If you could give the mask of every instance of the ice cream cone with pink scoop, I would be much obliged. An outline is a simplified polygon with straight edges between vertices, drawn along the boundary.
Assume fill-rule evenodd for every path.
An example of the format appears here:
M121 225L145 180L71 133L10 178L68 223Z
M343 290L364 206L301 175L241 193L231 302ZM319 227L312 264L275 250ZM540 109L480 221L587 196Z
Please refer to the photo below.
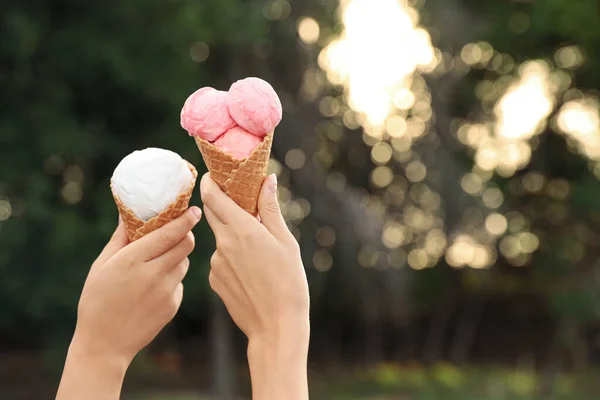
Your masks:
M212 178L230 198L252 215L257 215L257 202L261 187L267 171L274 131L282 117L282 106L277 94L269 83L257 78L247 78L235 82L227 92L221 91L208 87L199 89L188 97L181 112L181 125L195 140Z

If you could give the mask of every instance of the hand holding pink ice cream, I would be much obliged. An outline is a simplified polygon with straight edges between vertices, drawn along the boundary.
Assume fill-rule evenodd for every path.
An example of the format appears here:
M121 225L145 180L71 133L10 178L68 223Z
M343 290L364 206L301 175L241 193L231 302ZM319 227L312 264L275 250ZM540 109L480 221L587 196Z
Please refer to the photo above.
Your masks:
M233 158L239 160L248 158L260 143L267 133L272 132L282 119L282 107L279 98L271 85L265 81L258 78L247 78L233 83L228 93L208 87L202 88L193 93L186 101L181 112L181 125L190 135L209 142Z
M191 95L186 101L181 113L181 125L193 137L214 182L218 184L225 194L246 211L256 217L258 199L268 168L274 132L282 117L282 105L276 93L270 84L258 78L247 78L235 82L228 92L221 92L211 88L202 88Z

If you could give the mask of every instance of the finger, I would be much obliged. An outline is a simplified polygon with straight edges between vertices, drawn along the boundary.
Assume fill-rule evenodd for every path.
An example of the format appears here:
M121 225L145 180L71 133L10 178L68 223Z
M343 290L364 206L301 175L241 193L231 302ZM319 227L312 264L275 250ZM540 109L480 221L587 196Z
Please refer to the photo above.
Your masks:
M133 256L142 261L149 261L165 253L171 249L183 239L199 221L202 215L201 210L197 207L191 207L179 217L131 244L128 248L135 255Z
M210 260L210 264L209 283L211 283L211 279L218 278L222 282L228 282L232 283L231 278L233 278L230 269L229 265L224 257L220 253L218 250L213 253Z
M286 242L290 240L291 234L282 215L277 195L277 180L275 174L270 175L264 180L258 202L258 209L262 224L266 227L269 232L279 240L283 242Z
M246 327L238 324L238 315L239 305L247 303L247 299L243 299L236 290L226 283L223 278L217 275L214 270L211 269L209 276L209 283L211 288L219 297L222 301L229 314L239 328L247 335ZM257 318L254 314L251 318Z
M184 238L172 248L149 262L151 268L156 268L163 271L168 272L189 256L195 247L195 238L192 232L188 232Z
M231 266L219 251L215 251L212 256L210 262L211 269L209 275L209 282L213 288L223 298L222 294L216 289L226 289L228 293L232 296L238 292L243 291L241 283L238 277L231 267ZM212 286L216 282L217 286Z
M96 259L91 268L92 270L97 268L102 265L115 254L120 250L129 244L129 240L127 236L125 227L123 222L121 216L119 216L118 225L112 236L97 259Z
M180 282L176 287L176 288L173 294L173 317L175 316L181 305L183 297L184 287L182 283Z
M206 220L208 223L215 236L222 234L225 231L226 227L223 223L213 212L209 207L205 205L204 208L204 213Z
M224 225L241 224L253 219L251 215L238 206L233 200L228 197L212 179L208 173L202 177L200 184L201 196L203 202L219 219Z
M212 254L210 261L211 270L222 270L228 267L228 264L226 259L222 256L220 251L218 250Z
M209 284L212 290L224 301L231 297L231 294L226 284L224 284L223 279L212 269L211 269L208 276Z
M177 264L171 271L169 275L169 279L173 282L174 287L178 286L183 280L187 274L190 264L189 258L186 258Z
M222 298L220 294L222 292L223 292L224 287L221 282L220 282L212 269L210 269L208 277L209 285L213 291L214 292Z

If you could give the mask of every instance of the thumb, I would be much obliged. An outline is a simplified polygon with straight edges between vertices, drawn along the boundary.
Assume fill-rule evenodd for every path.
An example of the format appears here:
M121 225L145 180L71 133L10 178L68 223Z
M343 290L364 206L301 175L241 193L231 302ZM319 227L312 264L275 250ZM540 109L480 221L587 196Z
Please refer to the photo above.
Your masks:
M262 224L279 240L284 240L290 233L281 212L277 196L277 180L276 175L272 174L265 178L258 201L258 210Z
M127 236L125 227L123 222L121 216L119 216L118 225L110 240L106 245L101 253L96 260L92 266L92 270L93 269L97 268L107 262L111 257L128 244L129 244L129 240Z

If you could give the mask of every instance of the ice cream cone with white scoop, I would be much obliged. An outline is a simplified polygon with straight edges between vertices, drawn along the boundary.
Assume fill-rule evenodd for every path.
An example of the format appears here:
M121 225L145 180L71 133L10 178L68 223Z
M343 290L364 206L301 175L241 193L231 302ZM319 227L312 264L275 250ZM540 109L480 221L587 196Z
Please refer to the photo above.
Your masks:
M248 78L235 82L227 92L221 91L208 87L202 88L191 94L186 101L181 112L181 126L194 138L212 178L230 198L252 215L257 215L257 204L259 195L269 162L274 130L282 118L282 108L280 100L272 86L265 81L258 78Z
M184 213L188 206L197 178L197 172L194 166L172 151L156 148L148 148L144 150L135 151L124 158L116 168L111 179L111 188L114 199L126 229L128 238L132 242L157 229Z

